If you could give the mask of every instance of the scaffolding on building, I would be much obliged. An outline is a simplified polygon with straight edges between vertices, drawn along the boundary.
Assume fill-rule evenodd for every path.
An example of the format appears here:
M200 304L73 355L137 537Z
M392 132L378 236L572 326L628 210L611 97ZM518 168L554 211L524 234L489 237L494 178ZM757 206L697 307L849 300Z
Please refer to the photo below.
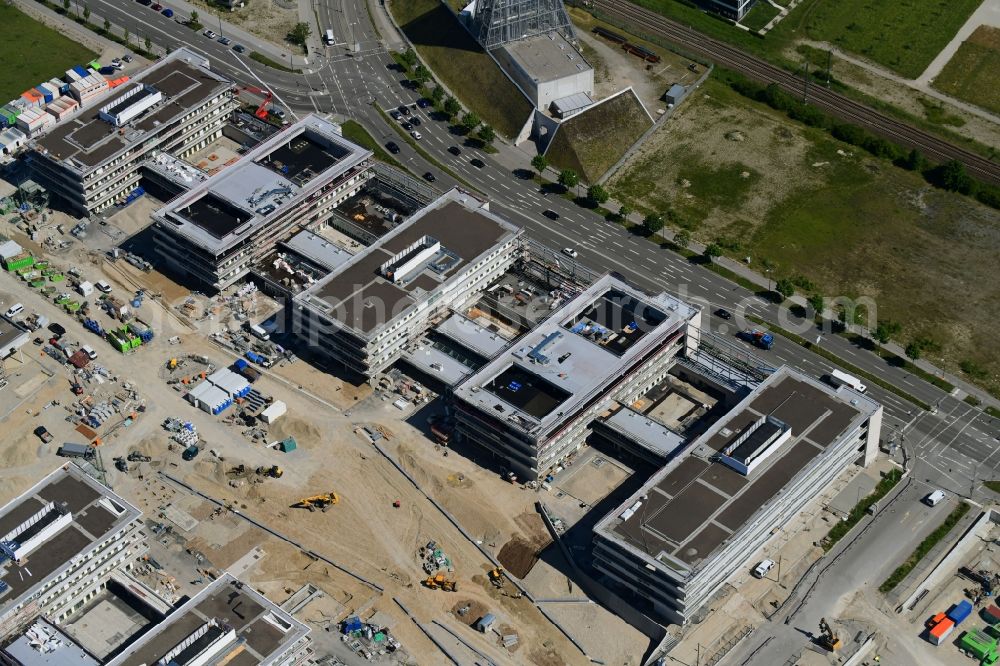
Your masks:
M477 0L473 20L473 31L481 45L488 50L492 50L512 42L557 31L562 33L568 40L573 38L572 26L561 0Z

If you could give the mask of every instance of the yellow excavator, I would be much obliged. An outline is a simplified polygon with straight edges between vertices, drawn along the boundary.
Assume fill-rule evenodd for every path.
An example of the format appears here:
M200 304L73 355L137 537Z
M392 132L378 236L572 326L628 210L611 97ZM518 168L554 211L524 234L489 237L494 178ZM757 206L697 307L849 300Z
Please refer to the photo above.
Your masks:
M452 592L457 591L457 581L446 579L443 574L438 574L435 576L429 577L422 583L430 589L440 589Z
M817 641L820 646L831 652L839 650L842 646L842 642L824 618L821 618L819 626L821 633Z
M301 499L291 506L294 508L307 508L312 512L318 508L325 512L329 507L339 503L339 496L333 492L320 494Z
M499 588L503 588L504 584L503 570L499 566L489 571L489 577L490 581L495 587Z

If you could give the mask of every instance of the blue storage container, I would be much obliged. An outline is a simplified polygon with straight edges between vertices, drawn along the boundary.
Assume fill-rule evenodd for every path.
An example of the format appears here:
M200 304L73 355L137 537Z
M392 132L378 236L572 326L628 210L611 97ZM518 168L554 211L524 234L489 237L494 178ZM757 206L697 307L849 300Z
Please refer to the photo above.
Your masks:
M41 95L45 103L51 103L53 100L53 95L48 91L41 87L37 87L33 89Z
M72 70L80 76L84 78L88 76L89 72L81 66L77 65L72 67Z
M233 364L233 368L237 373L243 370L249 366L246 360L242 359L237 359Z
M973 610L972 604L967 600L963 600L952 607L947 613L947 617L953 621L956 626L970 616Z

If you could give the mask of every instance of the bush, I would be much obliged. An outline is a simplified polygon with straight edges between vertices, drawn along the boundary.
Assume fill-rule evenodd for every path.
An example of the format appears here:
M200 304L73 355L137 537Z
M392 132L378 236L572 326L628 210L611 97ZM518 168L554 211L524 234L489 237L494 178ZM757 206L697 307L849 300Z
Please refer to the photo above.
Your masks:
M665 224L663 216L655 213L647 214L643 221L643 227L647 234L652 235L658 233L664 228Z
M902 471L897 468L892 468L878 483L873 492L858 502L845 519L835 525L827 534L822 543L823 549L828 552L836 543L850 532L856 524L860 522L871 506L883 498L902 479Z

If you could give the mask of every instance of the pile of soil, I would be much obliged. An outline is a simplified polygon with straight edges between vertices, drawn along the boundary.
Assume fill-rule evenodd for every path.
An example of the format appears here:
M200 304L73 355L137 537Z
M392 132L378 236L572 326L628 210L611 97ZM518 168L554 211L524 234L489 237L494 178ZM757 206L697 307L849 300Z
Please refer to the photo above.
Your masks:
M501 549L497 557L506 570L514 576L523 580L529 573L538 559L538 549L520 536L513 536Z

